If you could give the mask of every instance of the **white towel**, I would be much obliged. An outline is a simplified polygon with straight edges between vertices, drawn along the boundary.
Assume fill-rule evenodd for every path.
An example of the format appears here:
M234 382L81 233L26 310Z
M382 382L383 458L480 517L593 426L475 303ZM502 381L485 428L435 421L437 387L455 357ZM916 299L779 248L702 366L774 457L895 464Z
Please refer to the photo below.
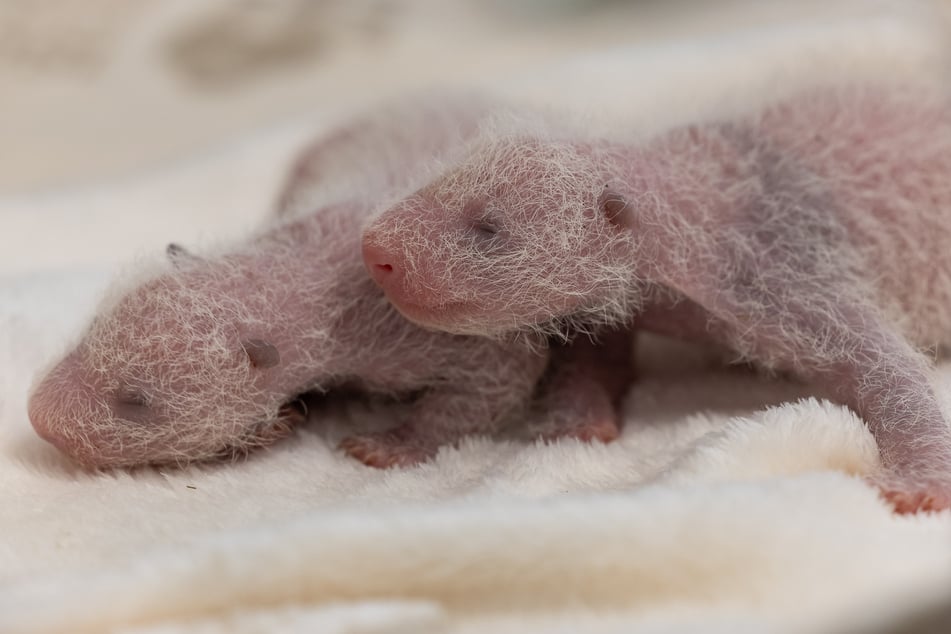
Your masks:
M91 315L99 292L129 255L157 251L167 240L192 241L238 236L263 216L287 162L308 126L290 125L244 138L224 151L157 172L73 190L0 199L0 441L0 632L598 632L718 632L813 631L873 624L932 600L951 587L951 513L898 518L862 478L878 467L877 448L861 421L844 407L809 398L806 387L709 365L687 347L650 347L642 354L643 372L626 399L624 434L612 445L474 438L440 452L435 461L412 469L381 471L362 466L333 448L346 419L385 418L385 411L356 407L315 422L286 440L235 464L95 473L84 473L33 434L25 413L27 387L37 372L61 353ZM728 40L613 50L579 59L568 66L578 79L553 88L554 69L501 87L510 94L539 100L560 94L591 110L598 105L574 87L605 85L597 79L654 68L640 85L616 88L651 121L689 115L700 78L713 63L762 87L797 73L763 73L799 45L804 67L823 59L829 73L933 68L943 44L926 25L898 27L887 21L789 27ZM951 366L939 368L940 398L951 405ZM743 43L774 46L772 54L746 52ZM739 65L752 57L760 62L758 76ZM664 69L682 69L673 82L661 82ZM700 62L689 52L703 45L711 52ZM613 99L603 109L624 114ZM669 84L668 102L657 91Z

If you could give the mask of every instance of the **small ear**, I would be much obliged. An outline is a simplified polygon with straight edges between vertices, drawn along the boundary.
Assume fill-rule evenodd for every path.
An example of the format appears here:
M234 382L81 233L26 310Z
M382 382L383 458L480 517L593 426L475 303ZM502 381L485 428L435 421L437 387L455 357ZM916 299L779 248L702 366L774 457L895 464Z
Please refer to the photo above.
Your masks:
M276 347L268 342L261 339L250 339L242 342L242 346L247 354L252 366L259 369L264 369L274 367L280 363L280 354Z
M620 226L628 224L629 205L626 199L620 194L613 189L606 185L603 190L598 199L598 205L599 209L606 219L613 224Z
M166 254L172 264L177 266L188 260L197 259L197 257L182 246L176 243L169 243L166 248Z

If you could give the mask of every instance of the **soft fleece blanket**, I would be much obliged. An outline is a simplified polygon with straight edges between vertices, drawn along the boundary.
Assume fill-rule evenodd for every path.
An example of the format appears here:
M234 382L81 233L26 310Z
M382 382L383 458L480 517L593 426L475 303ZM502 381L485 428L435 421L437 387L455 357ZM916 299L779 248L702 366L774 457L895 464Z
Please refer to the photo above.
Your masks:
M415 469L380 471L361 466L333 449L343 426L379 421L386 413L356 404L313 421L288 440L234 464L97 473L82 472L33 435L24 411L31 378L66 347L95 309L96 297L129 254L157 251L170 239L192 242L240 235L263 216L292 152L321 124L288 124L164 170L75 190L0 199L0 234L7 236L0 305L0 632L627 632L906 631L906 619L951 597L951 513L896 517L862 478L879 467L875 442L860 420L843 407L810 397L806 387L712 364L701 350L649 340L640 353L641 375L626 398L624 435L612 445L473 438ZM559 99L604 114L624 111L604 91L638 106L649 124L690 116L701 93L717 103L739 98L737 91L716 91L725 81L755 91L820 67L827 73L932 72L944 63L946 37L933 24L864 20L781 28L728 38L615 49L495 86L502 92L529 100ZM951 412L951 365L937 369L938 390Z

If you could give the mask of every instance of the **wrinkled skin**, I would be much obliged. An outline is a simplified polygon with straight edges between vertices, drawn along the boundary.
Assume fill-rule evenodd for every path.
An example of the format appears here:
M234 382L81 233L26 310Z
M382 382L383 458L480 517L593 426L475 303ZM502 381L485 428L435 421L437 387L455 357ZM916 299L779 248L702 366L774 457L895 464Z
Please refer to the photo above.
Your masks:
M636 328L727 345L743 359L823 384L866 420L879 445L885 470L875 480L898 511L939 510L951 507L951 430L931 387L928 359L917 350L951 343L951 178L951 102L941 87L914 85L822 87L731 120L706 122L660 134L653 141L627 144L612 139L562 138L551 134L485 136L454 167L379 215L364 232L363 253L369 272L403 314L424 326L457 333L495 335L519 329L547 333L572 325L588 329L634 320Z

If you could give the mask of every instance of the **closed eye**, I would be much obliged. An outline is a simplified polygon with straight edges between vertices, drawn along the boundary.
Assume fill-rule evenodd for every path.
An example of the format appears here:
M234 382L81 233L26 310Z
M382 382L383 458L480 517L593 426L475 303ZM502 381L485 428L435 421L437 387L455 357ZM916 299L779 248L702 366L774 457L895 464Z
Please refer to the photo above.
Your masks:
M488 206L485 198L475 198L467 202L463 208L463 217L468 219L469 228L475 237L481 239L490 239L499 233L499 226L491 218L487 208Z
M115 399L118 404L126 406L145 407L149 407L149 401L148 397L143 391L127 386L123 386L117 391Z
M468 233L470 248L474 249L474 253L483 256L496 256L507 252L511 246L510 234L501 226L488 219L480 219L471 223Z
M478 237L485 239L492 239L499 233L499 229L497 225L487 220L480 220L473 223L472 228Z
M127 386L122 386L116 393L114 399L115 399L114 412L116 416L124 420L136 423L141 423L154 422L155 414L151 408L151 400L147 394L140 390Z

